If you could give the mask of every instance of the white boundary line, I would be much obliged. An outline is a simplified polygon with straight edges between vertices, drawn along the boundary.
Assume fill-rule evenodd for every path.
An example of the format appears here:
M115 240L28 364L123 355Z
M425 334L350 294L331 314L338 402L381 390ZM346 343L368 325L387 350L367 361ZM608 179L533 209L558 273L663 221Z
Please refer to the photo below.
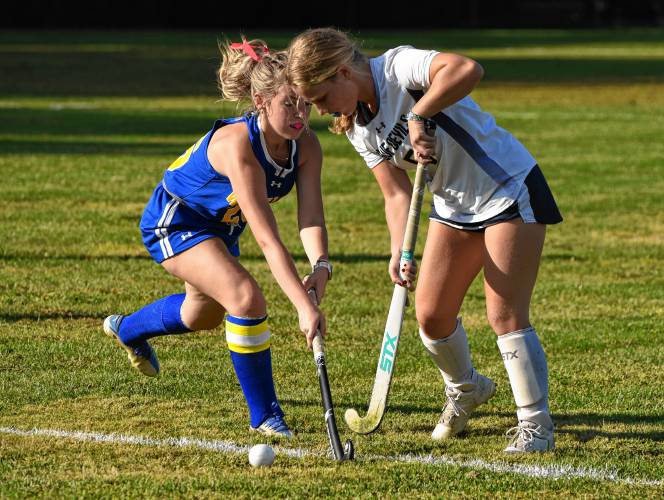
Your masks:
M510 473L530 477L545 479L570 479L575 478L653 487L664 486L664 480L642 479L626 477L621 477L615 472L604 469L598 469L565 465L542 465L512 464L504 462L489 462L479 459L460 460L445 456L404 454L388 456L382 455L362 455L358 461L377 461L440 465L481 470L498 473ZM0 434L7 434L24 437L44 437L61 438L80 441L164 447L175 447L179 448L190 447L225 453L246 454L251 446L238 444L230 441L210 440L182 437L161 439L130 435L34 428L30 430L23 430L13 427L0 427ZM275 447L277 453L293 458L319 457L323 454L299 448Z

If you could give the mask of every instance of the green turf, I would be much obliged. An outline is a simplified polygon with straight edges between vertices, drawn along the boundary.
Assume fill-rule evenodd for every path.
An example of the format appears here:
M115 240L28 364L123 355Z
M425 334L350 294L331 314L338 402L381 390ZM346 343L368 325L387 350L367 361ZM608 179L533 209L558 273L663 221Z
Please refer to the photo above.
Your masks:
M356 33L372 53L400 43L458 51L479 59L487 75L472 96L521 139L538 159L560 204L566 222L550 229L531 311L549 358L552 409L558 428L555 454L505 458L503 432L516 422L509 384L485 317L481 282L474 282L462 309L476 366L499 383L498 395L473 418L465 438L438 445L428 439L444 397L440 379L419 343L412 308L406 318L388 410L380 430L369 436L353 436L359 461L338 466L322 457L327 447L314 362L298 332L295 312L274 281L249 230L242 240L243 263L256 277L268 300L273 334L274 369L278 392L296 437L288 446L322 454L299 459L279 455L271 470L250 470L245 456L188 448L86 442L54 437L23 437L0 432L0 497L296 497L303 496L368 497L661 497L664 493L664 395L658 375L664 364L664 140L664 33L652 30L608 31L493 31L402 34ZM118 348L100 332L101 321L108 313L129 312L158 297L181 290L181 285L147 257L137 227L142 209L164 168L206 130L216 116L233 113L233 107L219 103L215 91L216 41L223 33L7 32L0 33L0 228L0 427L114 433L162 439L183 437L251 444L262 440L247 433L247 414L220 330L154 340L164 372L155 380L137 377ZM348 406L366 412L391 291L386 272L388 245L380 192L346 140L325 132L327 120L314 119L325 152L324 195L335 274L323 306L329 321L328 366L342 438L351 437L341 418ZM471 465L475 459L492 464L567 466L612 472L637 483L582 478L541 479ZM295 227L295 199L291 196L274 205L282 235L303 274L308 269ZM410 454L445 457L460 465L423 465L376 458ZM289 33L248 33L283 48ZM418 253L428 224L423 216Z

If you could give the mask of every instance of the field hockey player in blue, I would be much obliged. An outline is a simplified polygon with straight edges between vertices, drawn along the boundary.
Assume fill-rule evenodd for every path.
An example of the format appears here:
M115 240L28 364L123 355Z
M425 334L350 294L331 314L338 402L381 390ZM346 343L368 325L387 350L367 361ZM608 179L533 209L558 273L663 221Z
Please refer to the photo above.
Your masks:
M332 130L345 134L373 173L384 196L386 216L391 239L392 257L388 268L392 281L410 288L417 268L406 265L400 270L400 254L412 188L407 172L420 163L428 165L428 184L434 198L417 290L415 304L421 341L444 378L446 398L442 413L431 437L436 440L449 439L462 433L473 410L493 397L496 387L493 381L477 372L472 363L465 329L458 315L466 292L476 276L483 270L488 322L497 335L497 344L509 379L517 409L518 425L509 431L508 453L547 451L554 448L553 422L549 413L547 361L536 330L530 323L529 310L547 227L562 220L552 194L535 159L513 135L501 127L468 96L483 76L480 64L461 55L399 46L371 59L365 56L343 32L325 28L306 31L290 42L288 67L289 79L301 96L314 104L320 112L336 115Z
M325 315L308 299L307 290L314 287L319 298L324 296L326 284L331 275L320 185L322 154L316 135L308 127L309 105L295 96L284 80L285 52L271 52L262 40L245 41L221 45L222 62L217 74L223 99L249 103L248 113L236 118L217 120L211 129L169 166L145 208L140 225L144 242L153 259L168 272L184 282L185 293L167 296L129 315L116 314L105 319L103 329L126 351L132 366L146 376L156 376L160 369L156 354L148 341L153 337L217 328L225 318L225 333L233 365L249 408L251 429L270 435L288 437L292 436L278 402L273 381L267 308L265 299L255 280L239 262L239 238L248 223L277 282L297 310L300 328L310 346L317 328L325 333ZM298 220L302 242L313 269L302 283L290 254L280 239L271 204L289 193L297 184Z

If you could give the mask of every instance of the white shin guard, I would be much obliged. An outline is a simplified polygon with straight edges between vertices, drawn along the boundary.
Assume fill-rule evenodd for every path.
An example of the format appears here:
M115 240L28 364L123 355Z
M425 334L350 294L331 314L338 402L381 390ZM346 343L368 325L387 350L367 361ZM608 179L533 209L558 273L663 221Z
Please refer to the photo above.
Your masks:
M498 337L497 342L508 376L517 407L517 416L519 421L528 420L549 429L553 428L548 406L548 371L546 357L535 329L531 327L502 335Z
M440 371L447 387L451 389L465 392L474 389L475 383L473 380L473 366L470 357L469 347L466 332L459 317L454 331L451 335L443 339L430 339L420 328L419 332L422 342L434 363Z

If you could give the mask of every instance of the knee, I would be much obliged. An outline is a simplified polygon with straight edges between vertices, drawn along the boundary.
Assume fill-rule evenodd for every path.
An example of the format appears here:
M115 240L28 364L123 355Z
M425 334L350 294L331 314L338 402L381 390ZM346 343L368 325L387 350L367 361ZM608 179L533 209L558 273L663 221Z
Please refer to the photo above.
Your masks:
M529 325L529 318L527 312L522 312L505 307L489 307L487 310L487 317L489 324L497 335L501 335L528 327Z
M420 327L429 338L443 338L450 335L455 330L458 311L450 311L443 307L429 301L416 297L416 317Z
M246 282L236 286L234 292L232 302L226 309L231 314L242 317L260 317L266 315L267 309L265 298L256 284L252 282Z

